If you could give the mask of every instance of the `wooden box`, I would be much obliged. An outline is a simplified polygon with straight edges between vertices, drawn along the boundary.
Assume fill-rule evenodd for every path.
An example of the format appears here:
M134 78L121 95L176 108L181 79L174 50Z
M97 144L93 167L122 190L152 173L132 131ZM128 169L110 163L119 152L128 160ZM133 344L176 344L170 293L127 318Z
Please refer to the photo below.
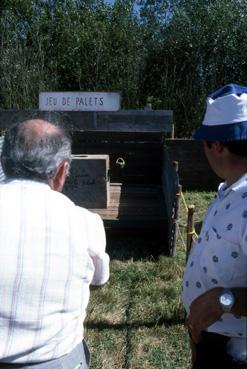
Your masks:
M70 169L70 173L66 181L63 191L73 202L80 206L88 208L107 208L110 202L109 168L109 155L73 155Z
M89 209L100 214L104 222L107 232L115 231L121 241L121 232L137 240L141 239L141 249L148 241L153 249L149 252L154 255L164 253L174 256L176 240L176 206L179 181L177 172L171 162L165 139L171 136L172 128L172 111L134 110L124 110L117 112L60 112L29 111L0 111L0 128L6 129L9 124L31 118L37 118L62 122L72 133L74 155L109 155L109 180L106 184L106 206L102 207L102 203L98 207L88 204ZM72 172L71 182L75 180ZM105 174L107 169L103 169ZM108 235L108 245L110 239ZM149 234L150 238L145 237Z

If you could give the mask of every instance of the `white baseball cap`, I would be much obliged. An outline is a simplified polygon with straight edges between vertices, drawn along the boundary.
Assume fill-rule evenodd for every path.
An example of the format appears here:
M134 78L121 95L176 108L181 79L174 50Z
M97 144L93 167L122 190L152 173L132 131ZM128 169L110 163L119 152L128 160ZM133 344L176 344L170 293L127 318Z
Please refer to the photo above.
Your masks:
M215 140L222 141L226 141L247 140L247 87L242 86L235 84L230 84L224 86L207 97L207 107L204 119L200 127L193 136L196 140L207 140L211 141Z

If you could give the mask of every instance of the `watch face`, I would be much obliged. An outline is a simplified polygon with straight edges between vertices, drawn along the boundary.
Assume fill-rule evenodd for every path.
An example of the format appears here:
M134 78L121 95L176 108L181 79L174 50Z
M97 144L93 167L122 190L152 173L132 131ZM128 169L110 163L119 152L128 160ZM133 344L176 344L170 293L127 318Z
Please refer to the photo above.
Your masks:
M233 299L232 294L226 292L220 296L220 303L224 305L225 306L229 306L233 303Z

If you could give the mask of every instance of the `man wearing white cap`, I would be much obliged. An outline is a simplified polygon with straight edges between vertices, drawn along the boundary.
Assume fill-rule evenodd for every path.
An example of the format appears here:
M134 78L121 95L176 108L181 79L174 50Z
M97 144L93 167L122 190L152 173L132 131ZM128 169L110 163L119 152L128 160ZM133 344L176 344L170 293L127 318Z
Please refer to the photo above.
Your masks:
M182 297L188 316L188 324L191 341L193 369L215 368L222 369L246 368L247 360L247 201L247 87L231 84L223 87L208 97L206 113L202 124L195 134L194 138L203 141L206 156L212 168L218 176L226 181L219 186L217 195L207 211L199 237L190 254L184 275L182 290Z

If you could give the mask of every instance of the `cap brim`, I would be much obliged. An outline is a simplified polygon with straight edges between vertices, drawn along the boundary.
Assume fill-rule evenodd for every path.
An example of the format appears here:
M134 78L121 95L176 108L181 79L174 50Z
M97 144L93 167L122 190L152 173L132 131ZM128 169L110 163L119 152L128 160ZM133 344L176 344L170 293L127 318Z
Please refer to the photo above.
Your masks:
M220 125L215 126L201 125L199 129L193 134L193 138L197 140L220 141L228 141L247 140L247 121L242 122L228 124Z

